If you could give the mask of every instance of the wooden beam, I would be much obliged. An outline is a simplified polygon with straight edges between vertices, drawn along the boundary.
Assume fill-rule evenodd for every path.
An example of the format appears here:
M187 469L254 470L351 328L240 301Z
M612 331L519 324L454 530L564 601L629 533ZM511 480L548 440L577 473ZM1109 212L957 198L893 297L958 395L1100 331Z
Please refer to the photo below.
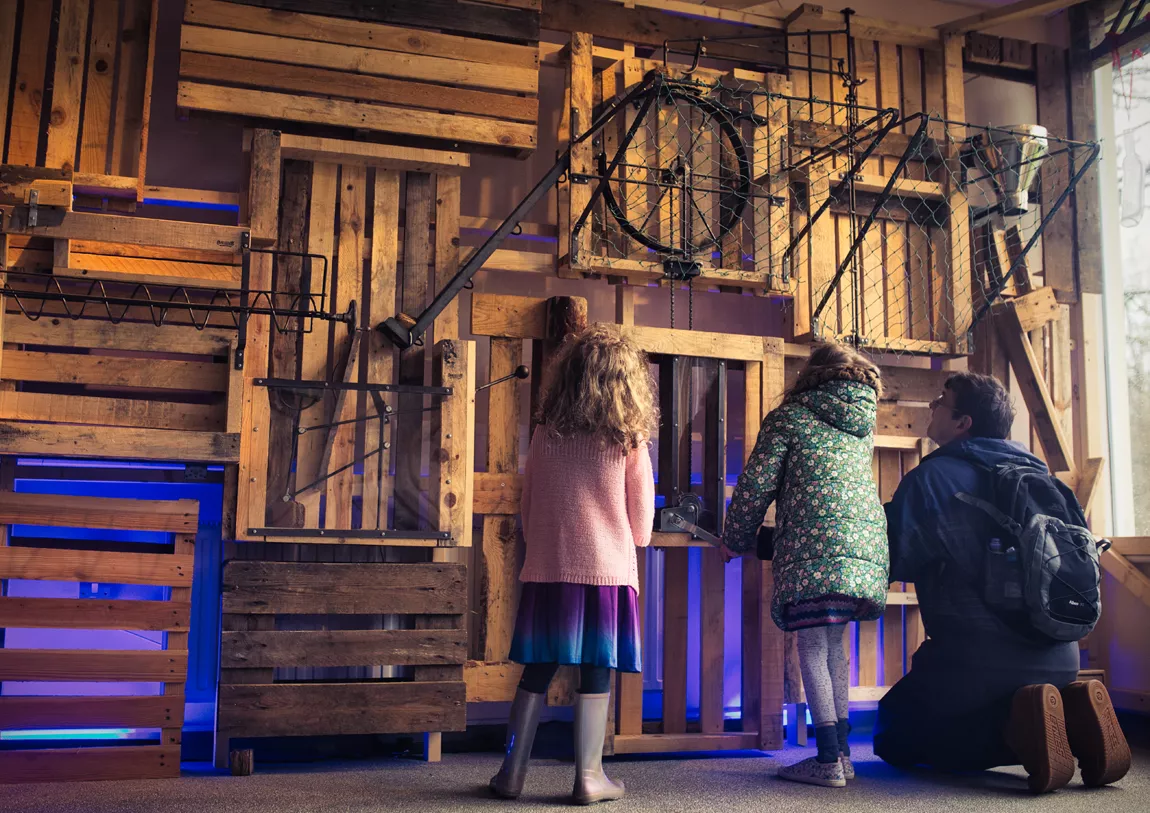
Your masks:
M7 579L23 579L45 581L94 582L180 587L192 586L194 557L168 554L147 554L5 546L0 548L0 574Z
M238 227L79 212L40 215L41 225L27 227L26 221L13 217L7 219L4 229L10 233L62 239L86 240L211 251L239 253L241 233L245 230Z
M89 427L41 423L0 421L0 454L14 454L53 457L108 458L123 460L154 460L196 462L239 462L239 439L236 434L113 427Z
M1101 554L1100 561L1103 568L1123 586L1148 607L1150 607L1150 579L1123 555L1112 549Z
M0 492L0 524L21 524L132 530L146 530L185 533L194 533L198 524L198 503L193 500L133 500L75 496L62 501L58 495L44 494L22 494Z
M1043 286L1030 293L1014 299L1011 304L1017 313L1021 328L1024 332L1029 333L1039 329L1048 323L1059 318L1061 306L1057 300L1054 288Z
M1093 503L1101 480L1105 462L1105 458L1089 458L1079 470L1077 483L1074 489L1076 497L1085 514L1089 518L1092 512Z
M1050 15L1076 4L1082 0L1018 0L1020 1L979 12L939 26L938 31L945 35L959 35L974 31L983 30L1034 17Z
M1150 536L1145 536L1141 537L1121 537L1111 538L1113 551L1125 557L1139 557L1150 558Z
M1012 303L1004 303L994 309L994 318L1003 347L1019 380L1023 398L1030 413L1032 422L1038 433L1049 466L1053 472L1069 471L1076 480L1078 475L1073 460L1073 447L1065 434L1057 415L1038 360Z
M919 48L939 48L938 34L935 29L875 18L853 15L851 19L851 32L856 39L884 41ZM804 3L791 12L786 19L787 29L792 32L819 31L841 31L844 26L844 18L841 12L827 10L821 5Z
M280 151L283 158L368 166L379 168L405 171L432 172L438 174L458 174L470 166L470 153L396 146L292 134L280 134ZM251 146L250 134L245 134L245 150Z
M174 745L14 750L0 752L0 783L47 782L176 778L180 776L180 745Z
M252 244L259 247L272 246L278 240L279 222L279 210L282 170L280 135L279 131L260 129L253 133L250 155L251 167L248 206Z

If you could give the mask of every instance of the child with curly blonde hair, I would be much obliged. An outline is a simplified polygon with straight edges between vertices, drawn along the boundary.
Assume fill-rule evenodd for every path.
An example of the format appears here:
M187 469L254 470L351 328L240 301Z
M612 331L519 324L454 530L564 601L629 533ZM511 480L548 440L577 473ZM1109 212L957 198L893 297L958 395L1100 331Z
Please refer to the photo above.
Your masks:
M505 760L489 787L499 797L517 798L522 791L533 740L548 686L560 665L579 665L582 675L575 707L575 803L585 804L622 798L623 784L612 782L602 770L602 745L607 725L611 670L639 673L641 666L636 548L649 545L654 517L654 483L648 441L657 426L658 415L650 369L645 355L615 329L595 326L567 340L549 370L525 471L521 510L526 556L520 579L523 583L510 659L525 665L509 720Z

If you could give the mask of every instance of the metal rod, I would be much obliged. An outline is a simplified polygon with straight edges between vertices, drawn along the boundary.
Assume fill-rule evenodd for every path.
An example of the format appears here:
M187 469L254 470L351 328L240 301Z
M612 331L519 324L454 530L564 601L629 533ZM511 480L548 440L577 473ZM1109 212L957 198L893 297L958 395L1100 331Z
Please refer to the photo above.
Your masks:
M274 389L313 389L337 391L342 390L369 392L389 392L426 395L451 395L454 389L450 387L352 382L331 382L320 380L305 380L270 378L257 378L252 381L257 386L263 386Z

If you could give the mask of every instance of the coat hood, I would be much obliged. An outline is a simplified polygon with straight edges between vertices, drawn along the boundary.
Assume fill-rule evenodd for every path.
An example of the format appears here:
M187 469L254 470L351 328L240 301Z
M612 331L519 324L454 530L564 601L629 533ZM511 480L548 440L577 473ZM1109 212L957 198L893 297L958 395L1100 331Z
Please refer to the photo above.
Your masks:
M872 386L854 381L834 380L822 383L815 389L808 390L793 396L791 402L805 407L823 422L840 431L862 438L874 431L877 413L878 394Z
M1029 452L1023 445L1010 440L991 438L969 438L963 440L951 442L931 453L926 459L949 457L961 459L983 467L994 468L1005 463L1037 468L1047 472L1046 464L1039 458Z

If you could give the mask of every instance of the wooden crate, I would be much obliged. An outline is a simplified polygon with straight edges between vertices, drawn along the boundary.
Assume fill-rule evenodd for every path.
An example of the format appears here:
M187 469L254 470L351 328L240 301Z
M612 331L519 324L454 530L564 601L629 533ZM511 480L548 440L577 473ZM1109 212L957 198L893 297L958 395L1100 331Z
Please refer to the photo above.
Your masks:
M533 151L537 142L539 9L484 5L446 0L407 0L374 10L359 4L335 2L319 6L300 0L275 0L257 5L205 0L187 2L181 37L181 60L178 104L183 108L298 124L323 123L353 130L415 137L453 144L481 145L519 153Z
M61 0L56 4L35 0L12 0L0 6L0 142L8 144L0 163L67 170L79 196L125 198L133 203L142 200L148 141L158 0ZM12 89L10 118L8 92Z
M179 777L195 537L198 521L197 501L144 501L0 492L0 521L6 538L9 524L170 532L174 540L171 553L118 552L50 547L0 546L0 578L155 585L171 588L166 601L0 597L0 628L21 628L146 630L166 632L163 650L54 650L0 648L0 681L65 681L161 682L160 696L0 696L0 730L121 727L161 729L161 741L129 746L0 751L0 783Z
M215 757L217 767L226 767L231 738L461 731L467 726L462 665L467 655L464 616L467 602L466 567L452 564L340 564L249 561L230 561L224 566L223 623ZM360 667L381 665L412 667L410 681L276 681L277 667ZM402 613L414 629L351 629L339 624L339 617ZM316 629L283 628L288 618L300 615L328 617Z

